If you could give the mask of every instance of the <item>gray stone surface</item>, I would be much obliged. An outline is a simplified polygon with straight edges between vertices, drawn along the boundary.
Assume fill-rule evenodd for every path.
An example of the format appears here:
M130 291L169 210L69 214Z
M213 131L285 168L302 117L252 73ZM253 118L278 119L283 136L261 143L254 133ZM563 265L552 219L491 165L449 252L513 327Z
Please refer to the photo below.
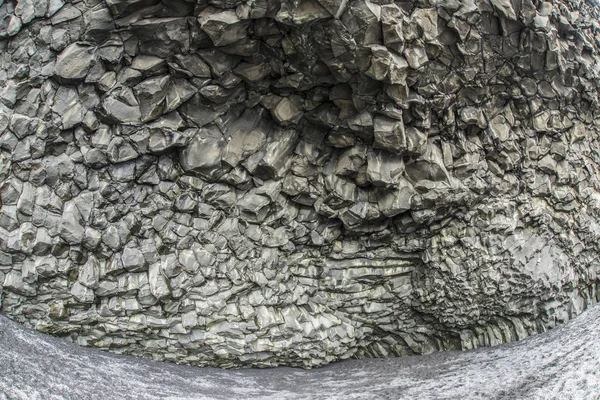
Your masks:
M598 121L598 8L586 2L479 0L401 2L310 0L117 1L0 1L0 312L29 327L70 338L81 345L199 366L316 366L351 357L383 357L482 347L518 340L568 321L600 299L600 207Z
M0 315L0 396L13 400L28 400L36 398L50 398L58 400L100 399L137 400L165 399L208 400L268 399L279 400L331 400L362 399L366 400L489 399L511 400L596 399L600 391L600 309L597 305L567 324L550 331L530 337L520 342L462 352L454 351L418 356L381 359L347 360L309 371L291 368L222 370L214 368L194 368L105 353L94 349L81 348L70 343L25 329Z

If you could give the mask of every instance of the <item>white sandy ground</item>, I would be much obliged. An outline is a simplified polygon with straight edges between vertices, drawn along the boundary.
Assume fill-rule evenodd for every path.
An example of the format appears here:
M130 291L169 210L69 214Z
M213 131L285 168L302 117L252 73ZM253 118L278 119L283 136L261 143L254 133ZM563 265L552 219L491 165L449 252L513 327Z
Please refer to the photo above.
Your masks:
M63 340L30 331L0 315L0 400L9 399L37 400L136 399L330 399L334 400L361 399L556 399L600 400L600 306L595 306L566 325L516 343L465 352L450 352L390 359L351 360L308 371L290 368L227 370L208 368L201 369L105 353L98 350L82 348Z

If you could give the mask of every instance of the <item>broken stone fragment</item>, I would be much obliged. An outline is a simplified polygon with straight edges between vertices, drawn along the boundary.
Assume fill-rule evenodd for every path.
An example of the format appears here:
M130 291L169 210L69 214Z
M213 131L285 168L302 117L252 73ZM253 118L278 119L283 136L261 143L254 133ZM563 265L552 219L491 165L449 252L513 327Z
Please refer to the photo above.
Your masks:
M88 165L93 168L100 168L107 165L108 161L106 153L101 150L97 149L89 149L84 155L84 162Z
M199 56L210 66L211 73L214 78L219 78L226 74L231 73L240 62L242 57L228 54L216 48L212 48L210 49L205 49L198 51Z
M148 143L148 150L153 153L159 153L167 151L176 147L185 147L189 140L193 130L189 130L185 133L167 129L154 128L150 130L150 135Z
M147 122L157 118L166 112L166 95L171 81L169 76L160 76L156 77L150 78L135 86L134 91L140 107L141 119L142 122Z
M299 104L299 99L292 97L283 97L271 111L274 118L280 125L285 126L298 123L303 115L301 104Z
M513 7L513 3L509 0L490 0L493 6L500 16L512 20L517 20L517 16L515 11Z
M425 42L429 43L433 43L437 41L438 33L438 12L434 8L424 9L420 8L415 10L411 16L411 18L419 27L422 32L422 37Z
M404 46L403 23L404 12L395 4L386 4L381 7L381 22L383 37L383 42L386 47L395 51L400 54L402 53Z
M16 270L11 270L5 277L4 282L2 286L7 290L11 290L24 296L35 296L37 292L36 286L25 282L20 272Z
M426 152L427 148L427 141L428 137L426 133L412 126L410 126L405 129L407 147L406 154L417 155L422 154Z
M392 154L379 150L372 150L367 153L367 179L375 186L384 187L398 184L403 180L402 176L404 172L404 165L403 158L398 155Z
M53 243L54 245L54 240L49 234L48 230L42 227L38 227L35 239L35 243L33 247L33 254L37 256L44 256L50 253ZM37 260L42 262L43 258Z
M158 57L150 55L138 55L132 60L131 64L131 68L140 71L144 77L161 74L161 73L166 72L167 63L166 63L165 59Z
M35 262L36 271L38 275L44 278L51 278L56 276L58 272L58 260L54 256L50 255L46 255L38 258Z
M131 25L131 30L140 41L139 54L156 56L161 58L170 56L176 54L183 54L187 53L190 47L190 28L187 17L168 17L164 18L148 18L138 21Z
M134 159L139 156L138 154L130 143L124 139L120 137L115 137L109 144L107 149L108 159L113 163L120 163Z
M38 275L35 263L32 259L25 260L21 269L22 274L22 278L25 283L34 284L38 281Z
M377 202L380 212L387 217L393 217L411 209L411 201L416 192L410 182L404 178L400 178L395 185L388 189L381 189L377 197Z
M449 174L444 165L442 152L435 144L429 143L427 147L427 152L418 159L410 163L406 163L406 176L416 185L421 181L444 182L449 182Z
M234 71L235 74L239 76L247 82L252 83L259 82L266 78L271 72L269 64L264 63L258 64L241 63Z
M85 263L79 270L78 281L80 284L92 289L98 287L99 278L100 264L98 260L94 255L90 255Z
M122 41L118 40L109 40L100 47L97 52L100 58L112 64L118 64L122 58L124 50Z
M54 99L53 110L56 113L61 116L63 129L70 129L83 121L84 113L85 110L79 101L79 96L76 89L74 87L66 86L61 86L56 92Z
M264 18L268 12L269 6L269 2L266 0L249 0L244 3L237 6L236 10L236 14L239 18L243 20L250 19L257 19Z
M346 150L341 153L337 161L335 168L335 173L339 175L353 175L357 173L362 165L365 163L367 148L363 145L357 145Z
M242 115L236 120L228 125L226 133L227 139L227 143L223 155L223 161L232 167L236 167L241 162L264 147L273 124L264 109L258 109L246 109Z
M35 16L39 17L44 15L46 10L41 10L44 6L44 2L36 6L35 2L32 0L24 0L18 2L14 10L15 15L19 16L23 24L27 24L31 22ZM46 5L47 8L47 2Z
M207 33L215 46L224 46L232 44L243 39L247 36L247 31L250 21L240 20L234 10L222 10L212 7L208 7L199 14L198 21L202 30Z
M178 66L177 71L181 72L185 71L190 77L205 78L211 78L211 71L209 65L202 60L197 54L181 54L174 57L175 64ZM169 65L173 67L170 63Z
M195 256L193 251L189 249L184 249L179 252L178 260L181 265L185 271L192 274L196 272L200 266Z
M34 210L35 190L34 186L28 182L24 182L22 190L18 200L16 204L18 211L25 215L32 215Z
M373 55L371 59L371 64L369 68L365 73L368 76L379 81L385 81L394 84L405 84L408 64L406 60L401 56L389 50L384 46L376 45L372 45L370 47Z
M334 17L338 18L342 13L347 5L347 2L340 0L317 0L320 5L324 8Z
M538 165L539 169L544 172L552 175L556 174L557 167L557 163L555 159L549 154L545 156L540 160L539 159Z
M93 49L89 46L77 43L73 43L64 49L57 57L55 68L55 76L60 80L66 83L74 82L83 80L85 78L95 59Z
M105 98L101 106L101 115L110 122L119 122L124 123L139 124L142 116L139 105L131 89L127 89L117 89Z
M381 27L379 23L381 19L381 6L367 0L352 1L352 3L346 7L340 18L345 28L354 36L358 43L366 45L380 42Z
M382 116L376 116L374 119L374 135L375 141L373 147L376 148L384 149L393 153L401 154L403 152L407 149L407 145L404 125L402 121Z
M326 176L324 182L324 186L327 193L323 200L325 204L335 210L350 206L356 201L357 189L356 185L346 178L334 174Z
M236 95L236 94L240 92L235 90L226 88L220 85L212 84L203 87L199 90L199 94L212 103L219 105L222 105L226 103Z
M85 224L84 217L80 212L75 201L70 201L65 204L60 227L60 235L67 243L74 244L79 244L83 241Z
M146 263L142 251L137 248L133 247L126 247L123 251L122 257L121 258L124 268L132 272L140 271L144 269Z
M200 173L209 178L215 177L219 174L223 172L221 165L223 148L226 146L222 134L216 126L213 125L208 127L197 130L195 134L191 136L190 143L180 152L180 159L181 165L185 171L192 171Z
M486 127L487 125L485 118L485 116L482 111L478 108L472 106L468 106L460 109L460 116L462 120L467 124L472 125L477 125L482 129Z
M117 78L116 74L112 71L109 71L104 74L96 81L96 85L99 90L103 92L107 92L114 88L117 82Z
M244 164L247 169L253 174L262 179L278 179L282 177L285 168L291 161L289 156L297 144L298 136L298 131L291 129L273 129L269 137L264 151L260 151L254 155L249 157Z
M487 130L491 136L496 140L501 142L509 139L510 135L510 130L511 128L504 116L498 115L493 119L489 122Z
M315 0L301 0L298 2L293 4L287 1L283 2L279 11L275 17L275 20L286 25L302 25L325 19L331 18L331 14L320 4Z
M240 199L238 203L242 217L250 222L259 223L263 222L270 212L270 208L271 200L266 196L250 192L249 192Z
M408 46L404 49L403 53L407 62L412 69L419 69L429 61L426 51L425 46Z
M373 125L373 115L367 112L361 112L363 113L356 114L348 119L348 127L353 131L362 133L368 137L372 135Z
M160 300L169 296L170 294L170 289L167 282L167 278L162 274L161 267L161 263L156 262L150 265L148 278L151 292L156 299Z
M169 75L149 78L134 87L134 91L139 104L142 122L148 122L174 110L180 105L194 95L196 91L195 87L190 84L184 79L177 79L173 80Z
M87 287L76 281L72 287L70 293L74 297L76 301L83 303L93 303L95 296L93 289Z
M106 0L106 3L113 16L118 17L125 15L136 10L138 10L144 7L154 5L161 2L159 0Z

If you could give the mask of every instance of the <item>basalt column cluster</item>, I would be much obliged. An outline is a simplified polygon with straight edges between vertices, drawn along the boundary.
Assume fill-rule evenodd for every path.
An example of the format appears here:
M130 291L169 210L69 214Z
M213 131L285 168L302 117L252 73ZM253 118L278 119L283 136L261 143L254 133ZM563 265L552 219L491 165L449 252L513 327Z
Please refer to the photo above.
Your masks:
M87 346L199 366L316 366L348 357L392 356L481 347L520 339L573 318L600 297L600 149L599 140L600 24L596 6L581 1L497 0L79 0L0 0L0 312L21 323Z

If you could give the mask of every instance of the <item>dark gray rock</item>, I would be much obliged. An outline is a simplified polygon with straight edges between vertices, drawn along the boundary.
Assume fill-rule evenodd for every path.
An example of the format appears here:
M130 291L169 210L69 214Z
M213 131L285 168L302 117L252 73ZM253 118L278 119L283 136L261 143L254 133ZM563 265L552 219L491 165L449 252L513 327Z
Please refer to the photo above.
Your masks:
M190 0L78 1L0 1L0 311L31 327L65 336L83 345L200 366L273 366L283 364L310 368L346 358L384 357L489 346L525 338L569 320L598 300L598 125L598 9L585 2L429 1L425 2L214 0L201 4Z
M405 127L402 121L382 116L376 116L373 121L375 142L373 147L387 150L391 152L400 154L407 149Z
M209 7L200 13L198 18L201 29L211 38L212 42L215 46L224 46L229 45L246 38L248 27L251 21L244 21L239 19L234 10L222 10L217 8Z
M191 139L190 143L186 148L181 151L180 160L182 168L187 171L194 171L204 174L209 177L219 173L222 169L222 154L225 143L223 136L219 129L215 125L207 128L203 128L190 135Z
M109 122L138 124L140 121L142 116L139 104L133 93L130 89L117 89L104 99L102 103L100 116L104 118Z

